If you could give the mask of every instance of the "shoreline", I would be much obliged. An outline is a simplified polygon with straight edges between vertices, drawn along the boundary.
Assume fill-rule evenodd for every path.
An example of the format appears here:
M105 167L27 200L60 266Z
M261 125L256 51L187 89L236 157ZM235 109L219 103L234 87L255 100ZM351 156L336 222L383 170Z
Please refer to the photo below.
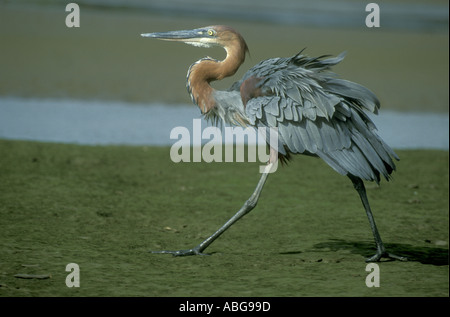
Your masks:
M197 107L193 105L182 104L172 105L156 103L147 104L141 103L109 102L93 100L44 99L6 98L0 97L0 133L0 138L94 145L148 145L169 146L178 141L170 138L172 130L178 127L186 128L189 132L189 141L196 145L197 140L193 140L193 120L201 119L201 129L211 126L202 117ZM378 133L393 149L434 149L449 150L449 117L440 113L414 112L403 112L381 109L378 115L368 114L378 128ZM223 142L227 140L222 127L221 134ZM202 144L209 143L210 139L201 139Z

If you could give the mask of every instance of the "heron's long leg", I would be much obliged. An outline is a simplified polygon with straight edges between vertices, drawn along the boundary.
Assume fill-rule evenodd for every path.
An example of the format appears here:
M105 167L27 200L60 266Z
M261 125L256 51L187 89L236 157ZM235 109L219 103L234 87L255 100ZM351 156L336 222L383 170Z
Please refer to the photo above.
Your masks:
M236 214L232 217L221 227L217 231L194 248L190 249L174 251L152 251L152 253L165 253L172 254L175 256L179 256L194 255L203 254L202 252L214 241L224 232L230 227L237 221L252 210L256 205L264 185L266 181L272 167L274 163L269 163L266 167L253 193Z
M350 174L348 176L351 180L355 189L356 189L361 199L362 203L364 207L372 230L376 245L377 251L375 255L366 259L366 262L374 262L379 261L382 257L386 257L403 261L407 261L407 258L395 255L387 252L382 241L375 222L369 203L366 193L365 187L363 181L358 177L354 176Z

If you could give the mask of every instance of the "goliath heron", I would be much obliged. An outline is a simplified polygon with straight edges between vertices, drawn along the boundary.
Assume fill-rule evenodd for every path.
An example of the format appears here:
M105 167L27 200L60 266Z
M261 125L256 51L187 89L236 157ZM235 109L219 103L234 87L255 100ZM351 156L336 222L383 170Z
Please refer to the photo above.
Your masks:
M363 180L379 182L381 175L388 180L395 167L392 158L399 159L392 149L375 133L376 128L364 111L376 113L380 105L376 96L366 88L358 84L338 78L326 70L343 60L344 54L334 58L323 56L312 58L302 55L302 51L291 58L275 58L264 60L252 68L227 91L219 91L210 87L210 82L233 75L244 61L248 48L244 39L236 30L227 26L210 26L191 30L141 34L144 37L173 41L178 41L200 47L220 46L226 50L226 58L221 61L208 57L202 58L190 66L187 75L187 88L194 104L198 105L202 113L206 118L216 122L220 120L231 125L278 128L278 144L277 151L269 142L270 152L269 161L253 193L237 213L212 235L192 249L173 251L153 251L157 253L168 253L176 256L195 255L200 254L217 238L233 224L256 206L263 187L274 163L279 157L283 160L288 159L290 154L303 154L319 157L340 174L348 176L359 195L365 209L374 236L377 252L365 261L378 261L383 257L404 260L406 259L387 252L378 232L367 197Z

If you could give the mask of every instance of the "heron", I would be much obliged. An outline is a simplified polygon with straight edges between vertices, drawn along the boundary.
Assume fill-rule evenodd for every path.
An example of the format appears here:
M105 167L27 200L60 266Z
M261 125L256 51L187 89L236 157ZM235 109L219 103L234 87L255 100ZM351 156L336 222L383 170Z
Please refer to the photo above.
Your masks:
M193 103L199 107L202 115L215 124L219 122L234 126L249 127L276 128L278 133L277 144L268 142L269 158L267 163L254 191L241 207L226 223L210 236L193 248L173 251L167 250L150 252L169 254L176 256L204 255L203 251L232 225L255 208L267 178L279 158L281 162L287 162L295 153L321 158L334 170L350 179L361 200L370 224L376 247L376 253L365 260L372 263L383 258L406 260L406 258L387 252L377 228L366 193L364 181L374 181L378 184L382 176L388 181L396 168L394 160L400 160L396 153L378 136L376 127L367 114L369 112L377 114L380 104L375 94L362 85L339 78L329 70L344 59L345 52L335 57L324 55L317 57L309 57L301 51L292 57L284 58L273 58L262 61L246 72L242 78L225 91L217 90L211 86L211 82L234 75L244 61L249 50L245 40L240 33L231 27L222 25L216 25L188 30L182 30L141 34L141 37L181 42L198 47L210 48L216 46L222 47L226 52L226 56L222 61L207 56L190 65L187 73L186 86Z

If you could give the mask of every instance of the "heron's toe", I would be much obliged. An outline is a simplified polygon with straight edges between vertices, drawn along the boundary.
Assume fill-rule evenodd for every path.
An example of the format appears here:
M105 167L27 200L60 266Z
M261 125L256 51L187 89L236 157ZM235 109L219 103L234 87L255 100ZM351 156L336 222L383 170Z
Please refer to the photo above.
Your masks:
M383 258L387 258L392 260L407 261L407 258L405 257L399 256L385 251L383 252L378 252L374 255L372 257L366 258L366 262L378 262Z
M180 256L199 255L208 255L210 254L201 253L197 247L195 248L183 250L171 251L167 250L157 251L150 251L151 253L160 254L171 254L174 256Z

